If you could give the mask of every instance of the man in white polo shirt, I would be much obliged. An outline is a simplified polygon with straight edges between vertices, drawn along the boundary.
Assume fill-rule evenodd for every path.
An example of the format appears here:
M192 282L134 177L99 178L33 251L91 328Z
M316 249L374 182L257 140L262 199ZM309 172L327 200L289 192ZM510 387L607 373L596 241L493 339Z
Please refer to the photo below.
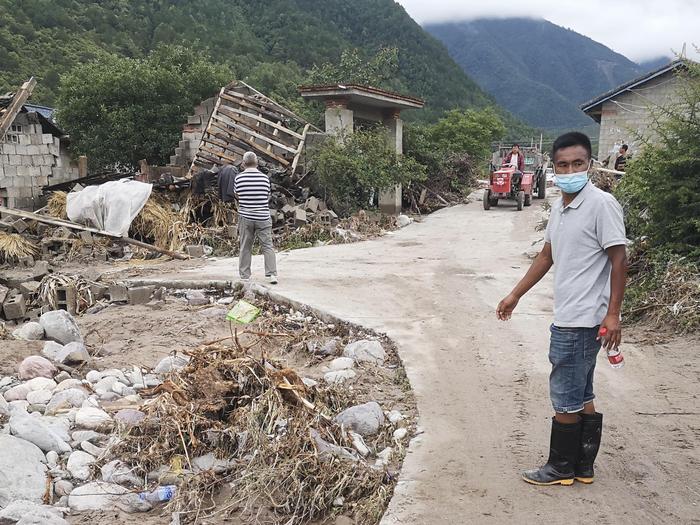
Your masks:
M612 195L597 188L587 179L591 161L591 144L587 136L576 131L559 136L554 142L552 154L556 183L562 191L562 198L553 203L542 249L523 278L497 306L498 319L508 320L521 297L529 290L554 266L554 321L550 328L551 334L549 356L552 367L550 378L550 396L555 414L552 420L549 459L541 468L525 471L522 475L524 480L535 485L573 484L574 480L592 484L594 462L599 449L602 430L602 415L594 409L593 382L596 360L601 344L607 349L618 348L621 339L620 314L626 279L625 231L621 206ZM598 334L603 327L608 331L602 337Z
M265 273L270 283L275 285L278 281L277 277L276 258L272 240L272 223L269 206L271 191L271 184L268 176L258 170L258 160L256 154L250 151L243 154L243 171L236 175L234 185L234 190L238 203L238 228L240 252L239 257L239 272L241 280L248 280L251 276L251 267L252 249L255 239L259 240L264 257Z

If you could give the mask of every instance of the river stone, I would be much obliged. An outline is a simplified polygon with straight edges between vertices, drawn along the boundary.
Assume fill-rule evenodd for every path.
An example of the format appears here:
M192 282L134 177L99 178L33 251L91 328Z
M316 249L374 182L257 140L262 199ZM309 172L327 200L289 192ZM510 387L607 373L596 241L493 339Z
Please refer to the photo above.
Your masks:
M9 523L15 523L26 517L33 519L35 523L53 523L49 520L53 518L62 518L62 512L53 506L40 504L32 501L22 499L13 501L0 511L0 524ZM42 519L46 521L35 521Z
M26 397L30 390L25 384L21 384L13 387L9 389L5 392L3 396L7 402L11 402L21 400L26 400Z
M83 406L76 412L75 421L76 425L83 428L93 430L97 430L106 426L109 426L112 422L112 418L105 412L99 408L88 406Z
M0 416L4 416L6 417L10 415L10 408L8 403L5 398L1 395L0 396Z
M41 352L43 356L52 361L57 362L61 362L61 357L64 351L65 346L61 344L54 341L45 342Z
M85 379L91 383L97 383L102 378L102 374L99 371L95 370L91 370L86 374Z
M340 384L355 377L356 377L356 372L352 370L346 369L347 370L331 371L324 374L324 382L331 384Z
M376 434L384 423L384 415L379 403L372 401L367 403L351 407L338 414L334 419L339 424L356 432L364 437Z
M72 511L81 512L93 510L121 510L128 513L137 512L145 512L151 509L151 505L146 501L140 499L138 495L126 488L116 484L98 481L89 483L74 489L67 500Z
M99 380L93 387L98 394L112 391L112 387L115 383L119 382L118 378L111 376L107 376Z
M77 379L70 378L60 381L54 389L54 393L61 392L70 389L80 389L84 391L83 382Z
M58 453L52 450L46 453L46 459L48 466L52 468L57 466L58 465L59 457Z
M45 390L36 390L28 392L26 399L28 403L33 404L39 404L46 405L51 399L53 395L51 391Z
M12 332L13 337L17 339L29 341L38 341L44 338L44 329L39 323L35 322L28 322L23 325Z
M62 433L55 426L50 424L41 417L35 417L27 414L16 413L12 415L9 421L10 430L13 435L32 443L45 452L52 450L60 454L70 452L71 448L63 437L67 437Z
M73 442L81 443L85 441L92 442L106 437L105 435L91 430L80 430L72 432L71 437Z
M130 427L138 424L145 418L145 414L141 411L133 409L120 409L114 416L115 421L128 427Z
M88 362L91 358L83 342L70 342L64 346L63 352L64 352L63 358L60 362L64 363L77 364Z
M130 381L129 380L122 370L116 369L108 369L101 372L102 378L110 377L114 377L124 384L129 385Z
M348 357L339 357L334 359L329 363L328 367L329 371L337 371L341 370L350 369L354 367L355 363L353 359Z
M47 404L46 411L47 415L54 414L63 409L80 408L82 404L87 398L85 391L81 388L68 388L68 389L56 392Z
M72 476L76 479L84 481L90 478L91 473L90 466L97 460L94 456L81 450L76 450L71 453L68 459L66 467Z
M25 358L19 366L19 377L24 380L28 380L38 377L52 378L56 374L57 370L55 366L50 361L43 357L39 356L30 356Z
M58 497L67 496L73 491L74 487L70 481L66 480L57 480L54 485L54 491Z
M31 514L22 517L15 525L70 525L65 519L59 516L49 515L51 516L46 516L40 515L36 516ZM66 499L66 505L60 505L60 499L59 502L59 506L65 507L67 506L67 497L63 497Z
M38 503L42 502L46 487L46 466L44 465L45 457L41 450L35 445L17 437L5 434L0 434L0 507L6 507L10 502L22 499Z
M83 340L78 327L70 313L64 310L54 310L42 314L39 320L40 325L44 328L46 338L51 339L65 345L71 342L83 342Z
M57 386L56 382L51 379L43 377L37 377L30 380L24 384L32 391L41 390L53 390Z
M343 351L343 356L352 358L356 361L373 363L379 365L383 365L385 358L385 352L380 342L369 340L361 340L348 344Z

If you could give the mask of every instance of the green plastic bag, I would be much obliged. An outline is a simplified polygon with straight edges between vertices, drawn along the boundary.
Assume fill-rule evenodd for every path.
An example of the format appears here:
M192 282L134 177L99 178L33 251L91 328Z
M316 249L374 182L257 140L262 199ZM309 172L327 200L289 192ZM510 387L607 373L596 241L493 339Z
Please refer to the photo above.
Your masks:
M247 324L255 320L259 316L261 309L243 300L240 300L228 313L226 317L229 320L241 324Z

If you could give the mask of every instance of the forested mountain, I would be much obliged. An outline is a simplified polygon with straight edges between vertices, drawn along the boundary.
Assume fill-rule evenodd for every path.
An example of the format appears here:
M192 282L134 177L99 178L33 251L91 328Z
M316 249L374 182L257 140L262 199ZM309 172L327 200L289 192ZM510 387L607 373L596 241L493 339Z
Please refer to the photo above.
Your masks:
M603 45L573 31L540 19L510 18L506 19L487 19L425 25L426 30L445 44L451 55L464 71L503 106L531 125L551 129L590 124L590 120L577 108L580 104L637 76L647 70Z
M295 90L296 83L304 80L306 70L316 64L337 60L343 50L354 46L369 55L384 47L398 47L399 72L387 86L425 98L427 103L423 118L435 118L447 108L462 106L482 107L494 103L450 58L444 46L421 29L398 4L391 0L272 0L263 2L251 0L107 0L98 2L83 0L0 0L0 92L11 90L33 74L40 80L32 100L50 105L54 103L60 76L77 64L108 54L140 58L161 44L180 44L207 54L212 61L224 64L231 69L231 78L254 78L262 91Z

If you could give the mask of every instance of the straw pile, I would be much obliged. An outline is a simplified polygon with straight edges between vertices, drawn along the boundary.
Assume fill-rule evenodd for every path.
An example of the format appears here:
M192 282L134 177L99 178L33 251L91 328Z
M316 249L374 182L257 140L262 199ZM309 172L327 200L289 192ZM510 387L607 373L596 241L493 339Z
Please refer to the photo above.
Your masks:
M147 417L110 450L110 454L134 466L135 474L143 476L163 465L171 465L171 475L178 472L172 465L181 465L181 482L168 510L178 513L185 524L214 518L220 522L228 515L239 515L248 522L299 524L323 518L337 510L333 503L340 497L344 498L345 508L352 508L359 523L377 523L393 489L392 480L385 470L371 467L355 453L349 439L330 417L351 403L348 393L329 387L307 388L296 372L264 358L256 358L248 353L255 343L244 347L236 333L233 345L206 344L191 352L189 364L150 393L158 395L146 406ZM209 453L224 461L219 469L200 471L192 468L195 458ZM228 481L230 491L224 505L214 505L214 495ZM269 514L262 516L259 509L269 509ZM385 432L376 440L388 440Z
M183 248L184 231L185 225L180 216L172 210L169 202L156 196L151 196L132 223L130 229L130 236L138 237L147 242L151 242L157 247L174 251L179 251Z
M62 191L54 191L48 199L47 204L48 213L53 217L60 218L66 220L68 219L66 210L67 208L67 193Z
M9 234L4 232L0 232L0 261L11 262L16 262L22 257L29 256L36 257L40 252L39 248L33 243L21 235L14 233Z

